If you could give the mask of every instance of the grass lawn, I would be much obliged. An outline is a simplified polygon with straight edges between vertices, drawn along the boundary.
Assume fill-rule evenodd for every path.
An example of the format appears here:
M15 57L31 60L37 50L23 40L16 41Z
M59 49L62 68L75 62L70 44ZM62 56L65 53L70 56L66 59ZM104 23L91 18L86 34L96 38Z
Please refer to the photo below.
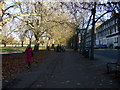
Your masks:
M5 48L0 48L0 52L9 52L20 51L24 52L25 50L25 48L20 48L8 47L10 48L7 47Z
M19 51L24 52L26 48L27 47L2 47L1 49L0 47L0 52L10 52ZM46 50L46 48L44 47L39 47L39 50ZM31 48L34 49L34 47Z
M1 50L0 51L3 52L9 52L16 51L11 48L2 48L4 49L0 48Z

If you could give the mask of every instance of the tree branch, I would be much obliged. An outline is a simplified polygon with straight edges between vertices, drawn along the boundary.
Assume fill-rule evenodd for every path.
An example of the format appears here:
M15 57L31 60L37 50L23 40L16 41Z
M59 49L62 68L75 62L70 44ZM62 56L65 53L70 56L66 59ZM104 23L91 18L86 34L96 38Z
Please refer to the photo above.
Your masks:
M98 18L97 19L95 22L95 23L102 17L106 14L110 12L111 12L113 11L108 11L103 14Z

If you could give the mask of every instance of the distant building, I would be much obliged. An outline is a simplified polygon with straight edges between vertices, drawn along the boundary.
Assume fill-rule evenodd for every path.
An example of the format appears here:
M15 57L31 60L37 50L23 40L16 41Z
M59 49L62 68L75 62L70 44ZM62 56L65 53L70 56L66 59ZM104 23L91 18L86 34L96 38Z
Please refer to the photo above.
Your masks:
M87 31L86 38L86 47L91 47L91 29Z
M86 47L91 47L91 30L93 29L89 29L87 30L86 39ZM96 45L96 28L100 26L104 21L102 20L100 21L95 24L94 37L94 45Z
M86 47L89 47L90 49L91 45L91 30L90 28L87 32L86 37ZM95 36L94 41L96 41L96 32L94 35L94 38ZM95 43L94 42L94 44L95 44Z
M108 47L113 47L114 48L120 46L120 14L117 14L115 15L106 21L96 28L96 45L101 46L99 45L104 45L105 46L106 45Z

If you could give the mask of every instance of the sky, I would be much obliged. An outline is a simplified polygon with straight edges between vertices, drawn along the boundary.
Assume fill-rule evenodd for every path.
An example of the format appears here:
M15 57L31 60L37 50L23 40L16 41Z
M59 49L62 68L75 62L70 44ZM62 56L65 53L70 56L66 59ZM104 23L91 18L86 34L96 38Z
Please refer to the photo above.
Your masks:
M42 1L55 2L64 2L75 1L88 2L95 2L99 0L4 0L5 1L9 1L7 2L11 1L22 2L35 2ZM120 1L120 0L100 0L100 2L108 2L106 1L112 2L116 2ZM1 2L2 0L0 0Z
M15 1L18 2L31 2L29 3L33 2L37 2L39 1L42 2L40 1L51 2L71 2L75 1L86 2L95 2L99 0L4 0L7 2ZM100 2L115 1L114 2L120 1L118 0L100 0Z

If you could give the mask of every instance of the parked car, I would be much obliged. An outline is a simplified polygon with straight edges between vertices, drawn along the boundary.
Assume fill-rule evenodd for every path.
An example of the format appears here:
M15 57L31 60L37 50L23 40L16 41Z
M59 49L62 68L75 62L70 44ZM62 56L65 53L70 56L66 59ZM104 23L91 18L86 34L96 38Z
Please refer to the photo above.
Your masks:
M97 48L95 49L100 48L107 48L107 45L97 45L93 48Z

